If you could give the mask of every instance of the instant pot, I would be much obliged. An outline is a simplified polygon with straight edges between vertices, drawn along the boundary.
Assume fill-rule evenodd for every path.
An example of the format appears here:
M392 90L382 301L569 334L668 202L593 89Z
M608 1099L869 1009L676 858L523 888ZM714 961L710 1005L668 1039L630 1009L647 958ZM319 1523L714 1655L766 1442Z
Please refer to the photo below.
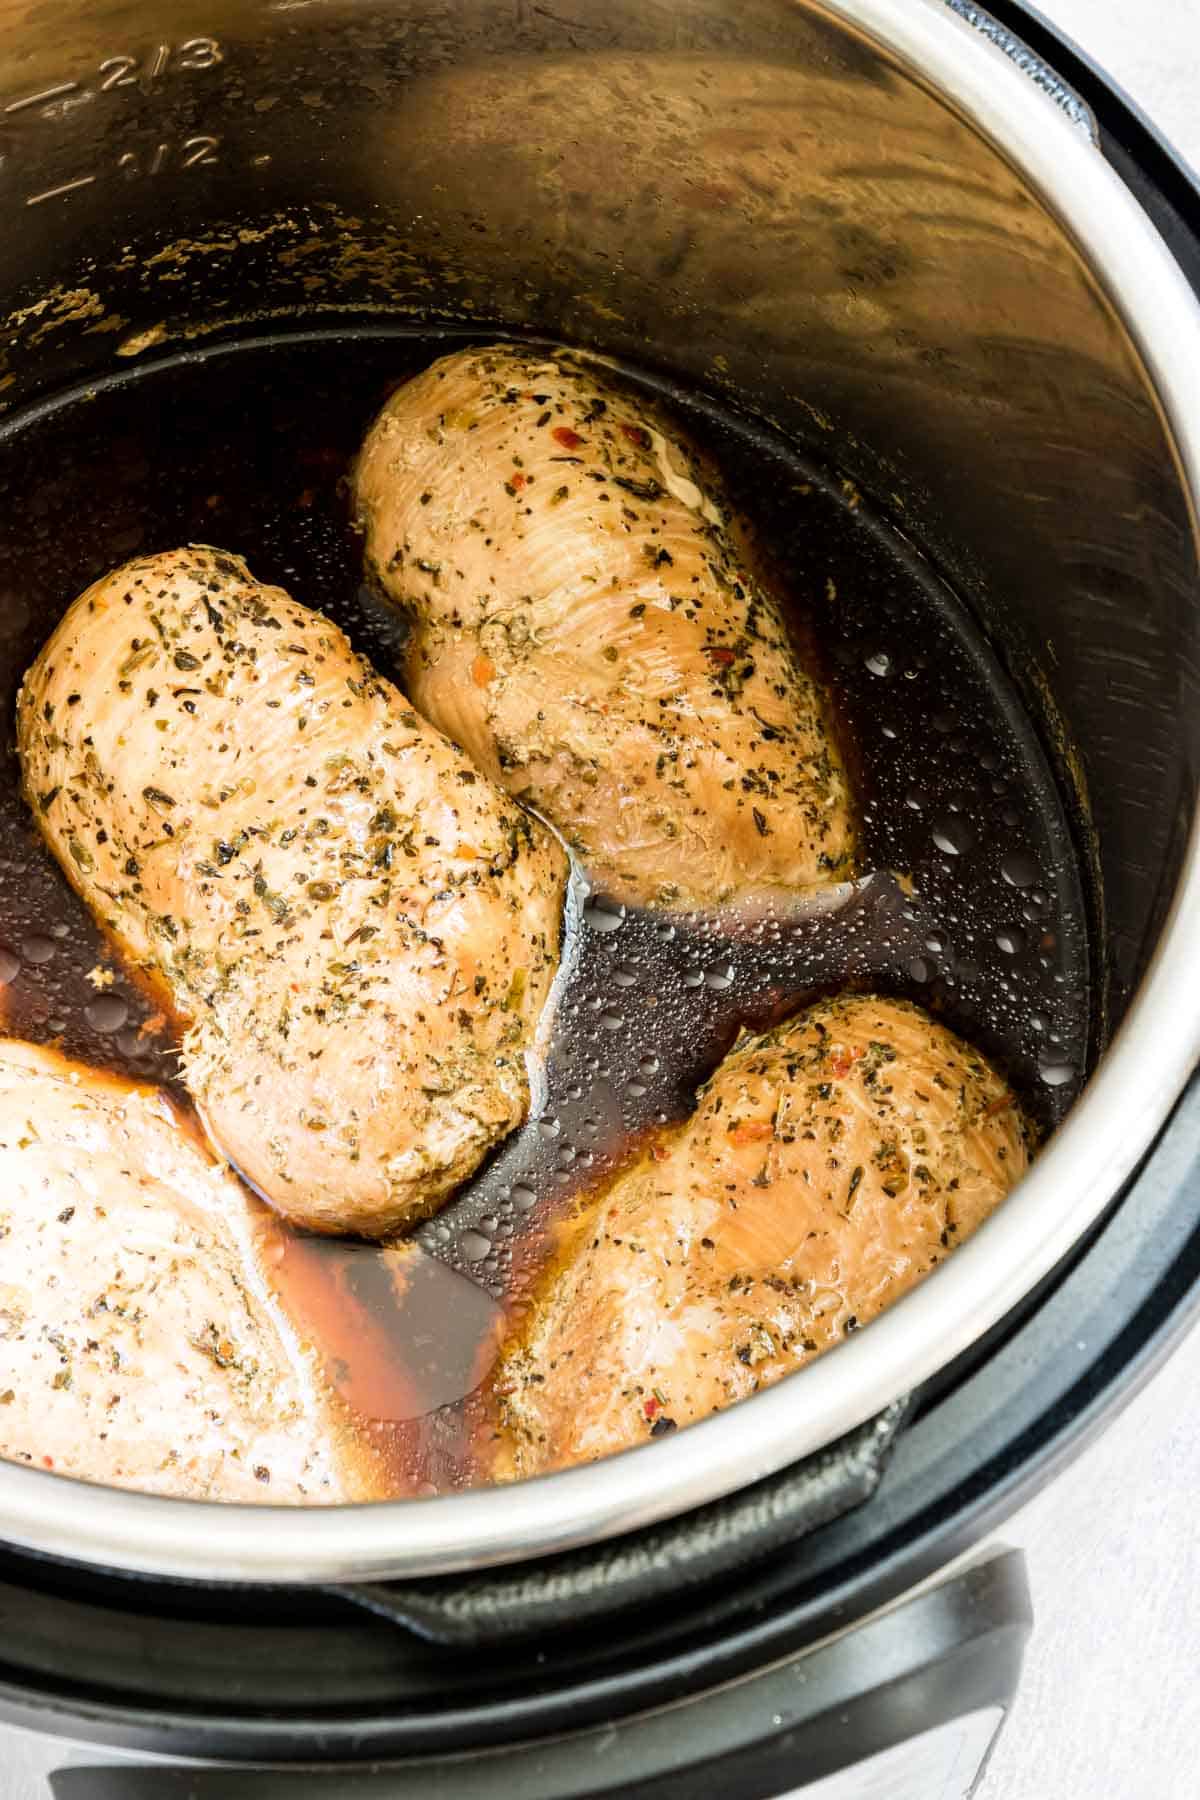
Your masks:
M165 1501L0 1467L0 1790L7 1796L486 1795L969 1795L1014 1694L1033 1613L1022 1563L994 1534L1143 1381L1190 1319L1200 1273L1196 805L1200 355L1200 194L1144 120L1032 12L955 0L640 0L394 0L38 4L0 0L0 190L9 218L0 265L0 430L157 357L204 359L252 337L404 321L527 330L635 363L769 421L882 502L922 556L948 574L1018 690L1060 788L1090 896L1095 1001L1090 1081L1019 1191L921 1288L810 1369L664 1444L525 1485L383 1506L304 1512ZM0 572L0 607L20 602Z

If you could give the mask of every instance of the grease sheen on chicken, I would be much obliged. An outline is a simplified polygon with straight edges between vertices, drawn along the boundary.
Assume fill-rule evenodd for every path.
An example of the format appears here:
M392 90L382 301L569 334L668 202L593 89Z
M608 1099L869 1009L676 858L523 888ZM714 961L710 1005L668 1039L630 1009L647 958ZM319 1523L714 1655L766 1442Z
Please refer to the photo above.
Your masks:
M632 904L685 907L821 884L852 872L854 829L846 778L816 685L798 661L776 603L755 579L712 498L713 484L693 450L636 396L567 357L501 345L446 356L392 395L367 437L356 471L357 506L375 579L413 621L406 678L415 703L495 778L559 825L601 888Z
M182 1050L185 1078L216 1141L284 1215L313 1229L383 1235L433 1210L528 1111L528 1058L557 963L566 860L559 846L365 663L328 619L253 579L242 560L203 546L138 559L100 580L73 604L27 675L17 706L25 794L53 851L91 910L134 960L163 981L187 1031Z
M899 1000L849 996L817 1004L766 1034L741 1040L714 1073L688 1123L660 1137L571 1223L563 1254L494 1375L501 1430L498 1474L526 1476L603 1456L690 1423L777 1380L868 1322L970 1235L1025 1171L1031 1148L1030 1132L1011 1093L985 1059L914 1005Z
M150 1492L201 1499L322 1504L383 1497L381 1477L269 1292L263 1268L264 1249L246 1192L179 1123L162 1092L70 1063L53 1051L10 1040L0 1044L0 1455L29 1465Z

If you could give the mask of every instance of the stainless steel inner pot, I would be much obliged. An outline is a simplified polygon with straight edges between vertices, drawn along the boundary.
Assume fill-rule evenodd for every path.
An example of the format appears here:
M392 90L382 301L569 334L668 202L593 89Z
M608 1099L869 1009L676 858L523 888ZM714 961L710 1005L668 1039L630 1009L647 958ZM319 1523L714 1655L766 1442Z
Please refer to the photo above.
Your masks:
M1110 1042L1083 1096L1024 1183L971 1242L890 1312L798 1376L656 1447L512 1488L322 1513L206 1505L127 1494L0 1464L0 1538L119 1569L268 1582L414 1575L518 1560L622 1532L731 1492L825 1445L940 1369L1026 1296L1101 1215L1153 1140L1195 1064L1200 1034L1196 833L1198 599L1194 499L1200 491L1200 316L1169 254L1084 129L941 0L556 0L149 0L0 0L0 194L8 217L0 260L0 417L144 358L262 329L376 315L530 326L723 394L811 442L898 509L951 566L1037 712L1094 867Z

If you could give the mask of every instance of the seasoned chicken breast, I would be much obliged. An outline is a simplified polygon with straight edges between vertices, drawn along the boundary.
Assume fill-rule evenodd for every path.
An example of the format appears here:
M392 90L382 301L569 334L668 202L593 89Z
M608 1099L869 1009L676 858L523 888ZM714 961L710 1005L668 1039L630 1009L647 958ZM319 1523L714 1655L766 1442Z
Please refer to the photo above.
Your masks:
M325 1503L378 1497L381 1479L269 1293L264 1264L270 1258L244 1190L179 1121L162 1092L70 1063L52 1051L9 1040L0 1044L0 1457L114 1485L198 1499Z
M366 439L356 470L356 503L373 578L413 620L406 678L414 703L493 776L559 826L603 890L632 904L688 907L839 879L851 870L855 838L846 779L816 685L796 658L778 608L741 560L696 455L635 395L566 357L510 345L448 355L392 395Z
M499 1473L525 1476L604 1456L695 1421L794 1370L878 1314L975 1230L1028 1166L1032 1138L1013 1096L983 1058L917 1007L899 1000L852 996L818 1003L763 1036L742 1038L707 1084L690 1121L662 1135L570 1224L563 1252L493 1376L500 1423Z
M284 1215L312 1229L385 1235L433 1210L527 1112L529 1056L556 966L567 861L559 846L361 660L329 620L254 580L241 559L202 546L139 559L100 580L73 604L29 672L18 701L18 742L27 797L47 841L84 900L134 961L162 981L187 1031L182 1050L185 1078L217 1143Z

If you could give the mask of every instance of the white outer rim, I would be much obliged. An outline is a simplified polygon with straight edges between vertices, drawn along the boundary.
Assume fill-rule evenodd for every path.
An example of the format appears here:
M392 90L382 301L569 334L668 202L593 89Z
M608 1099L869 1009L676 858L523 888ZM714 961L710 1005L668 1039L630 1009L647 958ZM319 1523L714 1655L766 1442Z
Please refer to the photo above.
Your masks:
M997 1322L1052 1270L1098 1217L1150 1145L1200 1057L1200 849L1194 824L1174 903L1138 996L1082 1098L1015 1193L978 1233L924 1283L870 1326L794 1378L673 1437L668 1454L657 1445L535 1481L429 1500L313 1510L180 1501L123 1492L12 1465L0 1466L0 1537L14 1544L127 1571L255 1583L339 1581L404 1577L508 1563L617 1535L724 1496L828 1444L931 1376ZM823 9L891 54L1000 148L1058 216L1122 317L1158 393L1194 505L1200 493L1200 308L1161 239L1122 183L1080 131L1006 57L937 0L825 0Z

